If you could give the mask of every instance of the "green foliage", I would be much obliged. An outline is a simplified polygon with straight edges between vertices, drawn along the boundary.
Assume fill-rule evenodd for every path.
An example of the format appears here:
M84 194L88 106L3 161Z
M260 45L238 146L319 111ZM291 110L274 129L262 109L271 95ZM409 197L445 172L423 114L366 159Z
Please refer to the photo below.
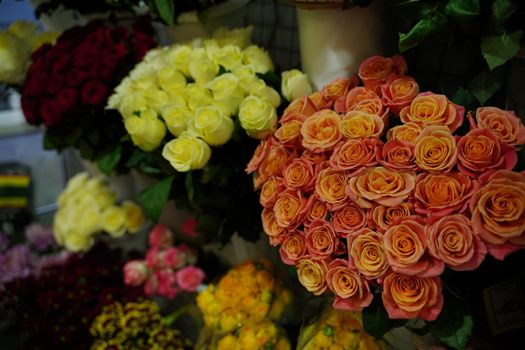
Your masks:
M138 201L141 205L149 218L154 222L158 222L160 216L162 212L169 197L172 185L174 178L173 176L169 176L151 186L143 191L138 197Z
M405 34L399 32L399 38L398 47L401 53L418 45L433 35L443 30L447 25L447 20L445 16L438 12L432 12L420 20Z
M523 34L523 30L519 30L509 33L505 31L499 34L484 36L481 40L481 51L488 65L491 70L506 63L515 56L519 49L521 38Z
M375 294L371 304L367 307L363 309L362 322L363 320L363 326L366 332L371 335L377 339L381 339L388 331L394 328L402 326L406 322L402 320L394 320L390 319L384 306L382 302L381 294L379 293Z
M516 6L513 0L493 0L491 8L494 19L496 23L501 23L507 21L511 15L515 13L516 9Z
M99 168L104 174L109 175L114 171L121 158L122 154L122 144L118 144L114 147L109 149L101 154L97 159L97 164Z
M506 71L503 69L497 69L493 71L487 70L483 71L473 78L467 85L471 92L476 98L479 102L482 105L496 93L503 85L506 80Z
M172 0L154 0L155 7L160 18L168 24L172 25L175 24L175 8L174 1Z
M451 101L461 106L464 106L466 110L472 110L476 104L476 100L475 97L470 91L463 87L460 87L456 93L451 99Z

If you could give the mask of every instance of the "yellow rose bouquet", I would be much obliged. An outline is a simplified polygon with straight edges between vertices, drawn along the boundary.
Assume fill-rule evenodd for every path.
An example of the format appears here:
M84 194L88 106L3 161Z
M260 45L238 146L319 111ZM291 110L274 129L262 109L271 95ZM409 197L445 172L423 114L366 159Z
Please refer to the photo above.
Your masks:
M417 82L406 74L407 66L402 56L388 58L374 56L362 62L357 76L337 79L318 92L294 100L284 111L277 129L271 137L261 142L245 170L254 174L254 185L260 192L263 226L271 245L278 246L282 261L296 268L299 281L308 291L317 296L327 293L334 296L333 307L340 310L363 311L366 329L380 337L389 327L417 318L426 321L432 334L452 347L463 348L472 329L472 321L464 302L446 287L444 276L467 291L472 289L462 279L462 272L478 270L484 261L502 260L509 254L525 247L525 175L514 170L517 164L517 151L525 142L525 126L513 112L493 107L482 107L465 115L465 108L450 101L445 95L420 91ZM446 335L459 330L464 336L452 339Z
M189 43L157 48L148 52L145 57L116 88L108 103L107 109L117 109L121 114L129 137L137 148L127 165L142 172L166 180L151 188L147 198L165 198L170 188L178 206L194 211L200 224L198 229L217 240L217 231L222 234L221 240L227 240L234 231L246 238L257 239L261 230L257 214L257 201L250 190L250 182L243 173L240 165L247 161L254 149L258 139L265 139L276 130L278 111L283 101L278 90L282 90L289 99L312 91L306 76L297 70L281 77L274 73L274 66L267 51L250 43L251 27L231 30L220 29L210 38L200 38ZM159 207L151 208L147 200L143 202L146 210L155 219L159 214Z
M63 246L69 251L76 252L89 250L95 242L95 237L102 232L108 233L111 237L116 238L123 236L126 232L137 233L145 222L145 217L140 207L133 202L127 200L118 205L116 201L116 195L101 178L90 178L87 173L80 173L71 178L58 199L58 208L54 219L53 230L55 239L58 244Z

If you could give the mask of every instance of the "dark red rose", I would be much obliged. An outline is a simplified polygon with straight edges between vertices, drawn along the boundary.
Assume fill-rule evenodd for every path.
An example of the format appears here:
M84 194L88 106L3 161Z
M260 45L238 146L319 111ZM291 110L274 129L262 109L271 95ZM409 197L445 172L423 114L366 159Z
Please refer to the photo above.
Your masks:
M45 90L48 94L54 95L60 91L63 87L65 82L65 76L56 74L58 75L51 75L47 82L44 82L48 85L47 86Z
M77 90L70 88L66 88L58 93L57 96L57 103L63 114L71 112L73 110L77 103L78 98L78 94Z
M68 55L64 55L54 62L52 66L52 74L63 74L63 71L66 70L70 62L70 58Z
M40 108L40 114L42 119L47 128L49 128L61 122L62 120L62 112L56 100L52 99L45 99L41 101Z
M143 58L146 53L155 46L155 42L153 38L143 33L139 32L135 32L133 36L132 41L135 53L135 59L139 61Z
M53 46L51 44L47 43L46 43L42 45L32 53L31 57L32 61L34 61L38 60L44 56L50 51Z
M73 68L66 73L66 82L67 86L71 87L80 88L81 85L88 79L89 75L88 73L84 71L79 69Z
M108 88L102 83L97 81L89 81L84 84L81 94L82 103L87 105L98 106L103 106L108 96L109 92Z
M38 102L37 100L33 98L23 94L21 98L21 105L26 121L30 124L34 125L38 125L43 121L39 118L39 114L37 110L38 106Z
M48 75L44 72L39 72L39 73L32 75L30 79L26 79L26 81L23 87L23 95L32 96L38 96L45 91L46 81L47 83Z

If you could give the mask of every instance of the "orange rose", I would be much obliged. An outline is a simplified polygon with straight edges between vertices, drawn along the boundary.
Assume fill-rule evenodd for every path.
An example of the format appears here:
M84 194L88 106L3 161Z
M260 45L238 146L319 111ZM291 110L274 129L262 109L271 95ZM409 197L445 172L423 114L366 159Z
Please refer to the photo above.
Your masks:
M511 111L502 110L495 107L479 107L476 112L476 119L478 128L488 129L495 133L500 140L508 144L513 146L525 144L525 127L519 118ZM471 119L471 126L476 128L476 124Z
M309 254L312 259L322 260L329 258L336 250L338 248L339 242L331 224L323 220L316 220L307 227L305 233L306 246Z
M381 146L379 151L377 153L377 158L380 164L388 168L402 170L416 170L417 166L415 163L415 144L406 141L396 140L392 140Z
M407 65L405 60L401 55L396 55L391 58L387 58L379 56L372 56L362 62L359 68L358 74L367 89L376 90L384 83L393 75L403 75L407 70Z
M349 138L377 138L382 134L384 127L384 122L378 115L355 111L350 111L342 118L341 127L341 131L344 137Z
M304 210L306 205L306 200L303 196L300 191L289 189L291 190L287 190L280 195L275 204L273 209L278 224L282 227L288 229L294 229L300 222L304 214Z
M321 91L321 95L326 99L331 101L335 101L343 96L346 96L349 90L357 86L358 82L358 78L355 75L350 78L337 78L328 84L323 87Z
M408 202L404 202L399 205L394 207L388 207L381 205L374 207L371 213L371 216L376 228L380 232L384 232L390 227L395 224L399 223L402 219L412 215L413 213L413 205Z
M440 313L443 305L442 286L440 278L436 277L430 278L423 278L399 274L394 272L390 274L384 279L382 295L383 302L390 319L412 319L417 317L427 321L432 321L436 319Z
M315 164L319 164L329 159L330 155L331 152L325 152L319 153L313 152L309 150L304 150L302 154L302 157L307 160Z
M294 146L300 144L301 140L301 130L302 122L298 120L291 120L282 124L276 131L274 135L279 142L284 145L290 145Z
M248 164L245 170L247 174L250 174L257 170L257 169L265 158L270 148L270 145L274 143L274 141L272 138L265 140L261 141L256 148L254 154Z
M364 87L356 87L351 89L345 97L337 100L334 106L334 110L339 113L345 113L352 110L357 105L364 100L372 100L380 98L375 92Z
M384 106L379 97L372 99L362 100L351 109L348 111L357 111L366 113L380 116L380 118L386 123L389 110Z
M358 271L351 269L347 261L340 259L336 259L329 264L326 278L329 288L336 295L333 305L334 309L339 309L353 311L361 311L371 303L373 297L370 291L368 283L359 275Z
M345 205L348 198L346 191L347 178L344 172L328 168L320 171L318 174L315 185L315 192L319 199L327 203L330 208L334 210Z
M296 120L301 122L305 120L317 111L315 105L307 96L303 96L292 101L284 111L280 122L284 124L292 120Z
M283 180L281 178L277 178L272 175L262 186L260 196L260 202L263 207L268 208L272 208L276 201L279 194L283 191L284 187L282 184Z
M303 158L296 158L290 163L286 166L283 172L284 182L288 187L292 188L305 190L313 188L315 182L314 175L314 170L312 165L313 164Z
M396 126L388 130L387 135L387 141L397 140L410 142L415 144L416 139L423 130L420 125L413 122L409 122L404 124Z
M269 236L271 245L275 245L279 244L285 233L285 229L280 226L277 222L276 217L274 213L271 209L264 208L261 216L263 227L264 232Z
M350 170L354 171L362 168L363 167L369 167L377 164L376 158L376 154L378 147L378 140L374 138L369 138L367 139L350 139L345 142L340 142L335 148L330 160L331 167L337 170Z
M509 243L521 246L525 246L525 175L507 170L498 170L494 174L479 178L484 185L475 192L472 197L470 203L470 210L472 214L472 224L475 232L478 232L482 240L491 244L498 245Z
M260 164L258 170L254 179L254 185L255 189L259 189L262 184L271 176L282 177L282 172L284 168L286 163L291 159L295 157L295 154L291 152L284 147L280 145L270 145L269 149L266 154L266 155Z
M336 233L340 238L346 238L348 234L353 233L363 228L367 224L368 218L368 212L354 203L349 203L340 209L336 211L332 212L331 222Z
M462 173L456 172L450 172L452 173L438 174L422 173L417 176L414 196L417 200L415 210L420 214L437 218L456 212L462 213L467 208L469 200L473 193L478 188L478 183Z
M366 208L372 208L372 201L382 205L391 206L396 206L402 203L410 194L415 186L415 181L416 177L415 172L401 171L395 171L382 167L367 168L361 175L350 178L348 189L349 197L360 206Z
M471 176L475 177L487 171L494 169L511 169L517 164L517 157L516 150L511 146L505 143L500 143L500 141L494 133L487 129L473 129L466 135L462 137L458 143L458 167L460 171Z
M327 99L319 92L314 92L308 96L310 100L311 100L318 110L327 109L331 109L332 105L332 101L331 101Z
M427 240L425 233L424 226L413 219L406 219L401 222L389 228L382 237L388 263L394 271L408 275L417 275L423 277L431 277L438 276L443 272L444 268L443 262L432 257L426 253L427 245Z
M415 143L416 163L422 170L433 172L448 172L456 165L457 157L457 151L456 140L448 128L444 126L433 125L435 126L431 126L425 127L421 133L417 138Z
M447 264L451 269L459 271L469 271L477 269L485 257L487 251L485 246L481 241L476 233L472 229L471 221L461 214L447 216L442 218L430 226L426 226L426 235L428 239L428 248L431 255Z
M341 119L339 115L333 111L325 109L315 113L303 122L301 129L301 134L303 138L302 143L303 147L314 152L321 152L333 148L337 142L341 139Z
M416 81L411 77L404 76L400 77L396 77L391 79L385 84L381 86L383 104L386 104L391 112L398 116L402 108L410 105L412 101L419 93L419 87Z
M307 221L324 220L327 214L328 210L326 204L315 196L310 196L307 203L306 217Z
M311 292L315 295L321 295L327 288L326 278L327 268L327 263L321 260L305 259L300 259L297 265L297 272L299 281L307 290Z
M382 277L388 269L388 265L383 244L383 235L366 228L360 230L348 235L348 252L356 267L363 276L368 279L374 279Z
M411 101L410 106L404 107L400 112L400 118L402 122L414 122L423 126L432 125L439 125L448 127L451 132L456 131L459 126L463 123L464 115L464 108L460 106L456 105L449 101L445 95L440 95L429 92L421 93Z
M279 250L279 253L282 261L286 264L290 265L294 265L302 258L306 255L306 249L305 236L302 231L295 231L285 237Z

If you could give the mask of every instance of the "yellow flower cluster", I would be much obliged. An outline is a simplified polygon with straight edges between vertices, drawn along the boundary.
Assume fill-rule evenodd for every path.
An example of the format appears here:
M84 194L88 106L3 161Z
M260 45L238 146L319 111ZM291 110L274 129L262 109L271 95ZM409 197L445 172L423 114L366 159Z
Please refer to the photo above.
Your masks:
M279 350L290 350L291 348L289 341L276 324L266 318L265 320L257 323L250 323L245 324L236 332L228 334L217 341L217 350L264 350L268 349Z
M384 348L382 343L377 342L369 335L363 329L360 313L334 309L330 307L322 314L318 321L303 328L299 336L297 350L304 350L380 350Z
M90 333L95 339L91 347L92 350L119 349L135 349L139 350L144 349L172 349L176 350L191 348L191 344L189 340L183 337L181 333L177 330L168 328L160 315L158 306L153 301L145 301L141 302L129 303L123 305L117 302L104 307L102 313L96 317L91 326Z
M30 64L30 54L44 43L53 43L56 39L58 34L54 32L39 32L36 24L31 22L23 21L15 21L10 25L6 31L0 31L0 82L12 85L18 85L22 84L25 78L26 72Z
M130 201L125 201L120 205L116 205L116 195L101 178L90 178L87 173L80 173L70 179L65 189L58 198L58 209L55 216L53 229L56 241L70 251L87 251L94 243L94 236L103 231L114 237L120 237L127 231L134 233L139 231L145 221L144 214L139 206Z
M284 288L274 274L273 267L269 261L264 260L256 262L246 262L232 269L215 285L211 284L197 296L197 303L204 316L205 325L215 333L230 332L235 330L249 322L257 323L266 319L273 320L279 320L286 308L292 304L292 295L290 291Z
M151 151L159 147L168 132L174 137L164 146L162 154L178 172L184 172L205 167L211 155L211 146L219 146L229 142L234 130L234 117L238 116L241 125L252 138L263 138L275 131L277 124L276 108L282 102L279 93L267 85L256 74L274 70L273 64L267 52L255 45L249 45L252 27L230 31L219 29L211 39L198 39L186 44L180 44L151 50L120 84L108 101L108 109L118 109L124 119L125 126L134 144L146 151Z

